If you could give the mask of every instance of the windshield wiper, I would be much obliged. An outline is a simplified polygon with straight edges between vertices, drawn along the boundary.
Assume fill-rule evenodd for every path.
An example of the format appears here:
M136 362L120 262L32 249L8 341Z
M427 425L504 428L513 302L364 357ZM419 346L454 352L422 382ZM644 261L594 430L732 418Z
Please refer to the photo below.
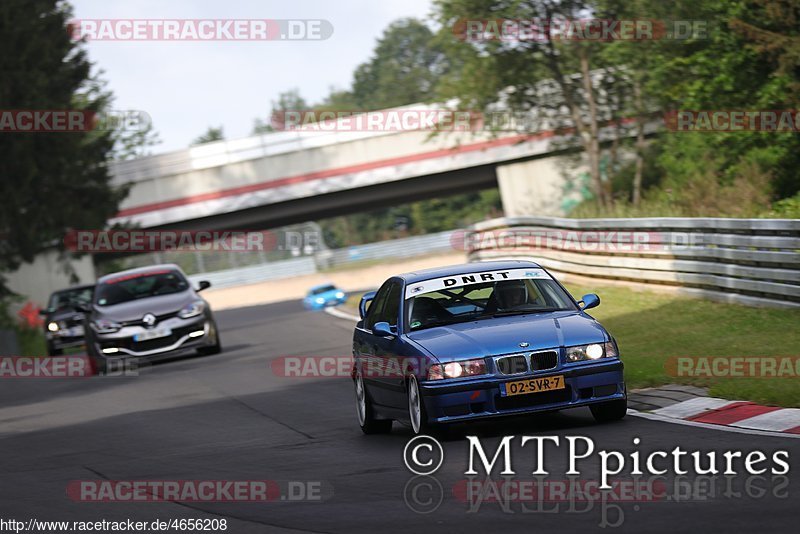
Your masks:
M557 311L557 309L553 308L546 308L536 307L534 308L522 308L505 310L501 310L493 313L491 317L498 317L518 315L526 314L531 313L537 313Z

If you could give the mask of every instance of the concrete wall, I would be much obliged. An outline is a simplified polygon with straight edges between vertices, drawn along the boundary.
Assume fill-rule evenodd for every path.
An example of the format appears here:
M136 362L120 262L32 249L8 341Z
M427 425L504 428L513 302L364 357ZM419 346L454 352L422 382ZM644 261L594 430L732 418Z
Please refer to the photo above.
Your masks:
M31 300L35 305L43 306L52 292L75 284L71 282L69 273L58 257L58 251L46 251L37 256L33 262L25 264L14 272L6 274L7 284L11 290L25 297L26 302ZM86 255L77 259L73 258L70 262L79 280L79 284L91 283L96 280L94 266L90 255Z
M497 176L504 212L507 217L526 216L562 216L566 214L563 208L565 198L572 196L579 200L577 191L569 191L565 172L576 177L584 168L573 169L564 156L556 156L497 166Z

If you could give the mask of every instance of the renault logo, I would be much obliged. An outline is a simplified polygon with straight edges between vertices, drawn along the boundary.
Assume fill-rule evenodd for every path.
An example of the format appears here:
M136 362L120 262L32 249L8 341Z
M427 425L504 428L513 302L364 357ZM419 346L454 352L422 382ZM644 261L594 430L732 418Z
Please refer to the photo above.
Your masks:
M527 342L520 342L519 345L519 347L523 348L527 348L529 345L529 343Z
M147 327L152 327L156 322L156 317L152 314L148 313L143 316L142 321Z

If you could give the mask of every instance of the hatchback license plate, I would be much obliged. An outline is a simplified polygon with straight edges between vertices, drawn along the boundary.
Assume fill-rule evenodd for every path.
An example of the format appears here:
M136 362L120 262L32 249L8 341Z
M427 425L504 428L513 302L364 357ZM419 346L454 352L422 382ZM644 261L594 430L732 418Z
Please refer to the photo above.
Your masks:
M160 329L148 330L142 333L136 334L133 337L133 341L138 342L145 341L158 338L165 337L171 335L171 329L167 328L162 328Z

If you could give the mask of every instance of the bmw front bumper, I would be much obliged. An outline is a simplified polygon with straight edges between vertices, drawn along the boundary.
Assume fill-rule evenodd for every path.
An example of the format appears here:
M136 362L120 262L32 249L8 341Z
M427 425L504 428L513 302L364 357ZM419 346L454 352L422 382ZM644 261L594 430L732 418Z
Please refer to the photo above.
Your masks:
M561 410L626 398L626 393L623 375L623 363L617 359L607 362L596 362L518 376L504 376L490 375L474 379L437 381L428 381L420 383L430 421L438 423L451 423L510 415ZM532 378L544 378L563 375L565 380L565 389L510 396L503 396L500 391L503 383Z

